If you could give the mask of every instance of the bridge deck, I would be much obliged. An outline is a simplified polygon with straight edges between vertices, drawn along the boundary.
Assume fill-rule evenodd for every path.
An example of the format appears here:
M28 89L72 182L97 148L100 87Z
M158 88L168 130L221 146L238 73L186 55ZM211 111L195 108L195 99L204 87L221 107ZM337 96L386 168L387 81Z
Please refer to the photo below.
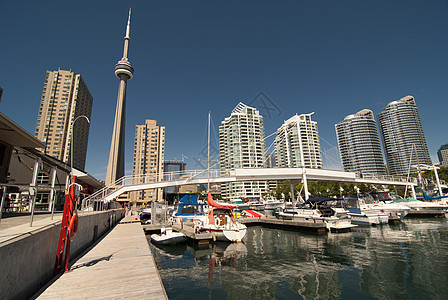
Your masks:
M36 299L167 299L165 291L144 233L139 223L131 222L128 217L122 220L108 235L72 265L70 272L64 274L58 278L38 295Z

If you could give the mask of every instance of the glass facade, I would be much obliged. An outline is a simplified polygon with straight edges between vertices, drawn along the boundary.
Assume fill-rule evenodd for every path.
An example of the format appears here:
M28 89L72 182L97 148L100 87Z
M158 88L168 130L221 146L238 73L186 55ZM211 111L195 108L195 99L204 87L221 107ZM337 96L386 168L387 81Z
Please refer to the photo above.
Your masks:
M377 116L382 140L389 174L394 175L403 175L408 173L410 166L419 164L432 165L432 164L422 126L414 97L407 96L399 100L391 102Z
M345 117L344 120L335 125L336 133L341 161L344 171L351 172L358 172L385 175L386 170L381 149L380 141L374 116L371 110L364 109L352 115Z

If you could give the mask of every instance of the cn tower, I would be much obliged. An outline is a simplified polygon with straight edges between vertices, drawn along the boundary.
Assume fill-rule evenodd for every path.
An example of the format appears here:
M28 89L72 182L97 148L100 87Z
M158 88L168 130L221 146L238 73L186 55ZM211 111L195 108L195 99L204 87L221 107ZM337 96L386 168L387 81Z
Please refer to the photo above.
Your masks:
M106 186L112 184L117 180L124 176L124 157L125 135L125 119L126 97L126 93L127 81L133 78L133 74L134 70L129 61L128 57L130 38L130 25L131 9L129 9L129 14L126 31L126 35L124 39L124 44L123 57L115 66L115 74L120 80L118 93L114 126L110 150L109 160L106 177Z

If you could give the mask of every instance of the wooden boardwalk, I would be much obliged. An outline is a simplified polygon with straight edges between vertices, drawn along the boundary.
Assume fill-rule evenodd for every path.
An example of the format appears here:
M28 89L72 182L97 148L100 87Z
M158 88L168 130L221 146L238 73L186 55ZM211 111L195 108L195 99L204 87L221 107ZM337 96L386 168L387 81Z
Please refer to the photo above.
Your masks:
M143 230L139 222L131 222L132 218L125 217L110 233L72 265L70 272L64 274L58 278L47 287L42 289L34 298L41 299L167 299L165 291Z

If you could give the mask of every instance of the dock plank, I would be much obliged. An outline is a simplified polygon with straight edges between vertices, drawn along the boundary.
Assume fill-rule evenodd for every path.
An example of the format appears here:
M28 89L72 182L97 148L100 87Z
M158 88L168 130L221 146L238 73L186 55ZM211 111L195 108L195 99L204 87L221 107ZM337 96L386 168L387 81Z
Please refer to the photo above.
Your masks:
M41 299L134 299L138 298L145 299L168 299L144 233L140 223L135 223L123 221L119 224L101 241L72 265L71 271L62 275L40 293L36 298Z

